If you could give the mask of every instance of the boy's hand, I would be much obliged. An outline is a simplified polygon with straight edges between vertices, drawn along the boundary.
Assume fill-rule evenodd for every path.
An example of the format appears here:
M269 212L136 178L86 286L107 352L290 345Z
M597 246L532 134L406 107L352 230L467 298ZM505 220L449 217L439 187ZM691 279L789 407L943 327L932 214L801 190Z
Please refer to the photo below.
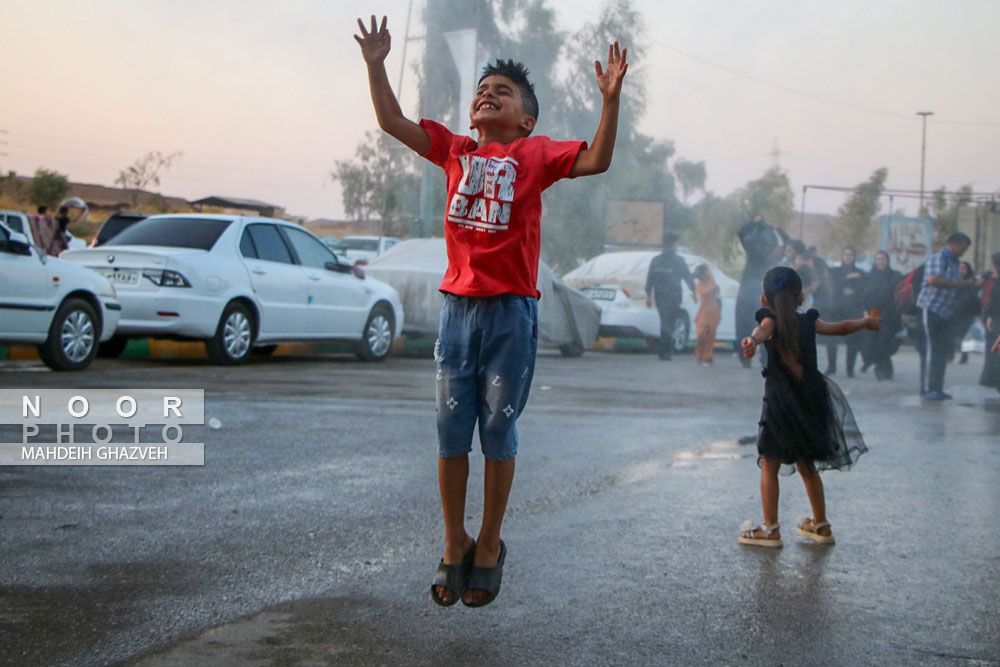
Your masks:
M994 343L991 349L992 354L993 353L1000 353L1000 337L999 335L997 339Z
M599 60L594 63L598 87L604 98L615 98L619 96L623 79L627 70L627 49L620 49L617 41L609 45L608 54L607 70L603 70Z
M873 315L865 318L864 323L865 328L874 332L879 331L881 324L881 319L877 315Z
M753 358L757 344L755 340L751 337L747 337L743 339L742 344L744 355L747 359Z
M361 47L363 58L369 65L383 62L391 49L391 37L386 27L387 17L383 16L380 27L376 23L376 16L371 15L371 30L366 30L364 23L359 17L358 22L362 36L355 35L354 37Z

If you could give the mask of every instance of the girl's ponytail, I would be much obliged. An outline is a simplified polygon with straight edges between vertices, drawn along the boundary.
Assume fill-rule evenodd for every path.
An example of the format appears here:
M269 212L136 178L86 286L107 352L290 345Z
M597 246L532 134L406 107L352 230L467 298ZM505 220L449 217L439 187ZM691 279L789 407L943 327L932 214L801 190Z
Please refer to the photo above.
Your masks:
M774 347L786 367L797 375L801 374L801 366L798 360L798 335L797 312L802 290L802 283L798 273L788 267L776 267L766 274L763 281L764 296L775 316Z

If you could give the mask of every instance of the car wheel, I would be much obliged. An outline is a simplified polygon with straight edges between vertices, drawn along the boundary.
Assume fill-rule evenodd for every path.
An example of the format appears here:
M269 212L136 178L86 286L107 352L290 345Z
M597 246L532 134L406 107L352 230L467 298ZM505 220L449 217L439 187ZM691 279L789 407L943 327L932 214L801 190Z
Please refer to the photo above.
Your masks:
M227 365L238 364L246 361L251 352L254 334L252 321L248 308L239 302L232 302L225 308L219 322L215 335L206 342L206 350L212 363Z
M80 298L69 298L59 307L50 327L48 338L39 348L39 356L45 364L56 371L73 371L85 369L93 360L96 355L100 333L100 327L95 310L91 304Z
M582 344L576 343L570 343L559 346L559 349L562 356L572 358L583 356L585 350Z
M674 353L680 354L686 351L689 338L691 325L689 317L686 311L682 309L675 319L675 323L672 338Z
M361 340L357 344L356 353L359 358L365 361L384 361L388 356L392 345L394 330L394 321L391 309L384 305L376 305L372 310L363 329Z
M101 358L107 358L111 359L119 357L124 351L130 339L124 336L115 335L108 340L99 344L97 356Z

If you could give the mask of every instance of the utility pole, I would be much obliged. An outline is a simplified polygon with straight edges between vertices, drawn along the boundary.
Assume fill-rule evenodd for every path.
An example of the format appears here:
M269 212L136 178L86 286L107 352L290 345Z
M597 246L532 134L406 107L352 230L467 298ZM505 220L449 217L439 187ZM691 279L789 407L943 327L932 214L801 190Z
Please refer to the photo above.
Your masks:
M921 162L920 188L919 211L919 215L924 215L924 197L925 175L926 138L926 131L927 117L935 113L931 111L920 111L915 114L922 117L922 139Z

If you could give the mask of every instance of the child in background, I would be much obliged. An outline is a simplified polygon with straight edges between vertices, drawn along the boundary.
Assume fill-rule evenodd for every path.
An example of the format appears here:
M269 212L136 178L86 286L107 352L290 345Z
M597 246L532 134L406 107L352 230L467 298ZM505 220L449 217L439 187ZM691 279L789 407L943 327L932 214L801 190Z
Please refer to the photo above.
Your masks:
M712 366L714 361L713 353L717 328L721 320L721 307L718 288L713 275L707 264L701 264L694 270L694 277L696 281L696 292L699 308L694 320L696 328L696 341L695 354L700 366Z
M824 489L818 470L848 468L867 450L846 400L837 386L817 370L815 335L844 336L865 329L877 331L881 322L876 316L831 323L820 320L815 309L800 314L796 311L803 299L801 278L792 268L778 267L767 272L763 281L762 307L756 314L758 325L742 343L744 354L751 358L759 345L766 345L768 362L765 372L765 391L757 445L761 472L761 497L765 524L754 526L749 522L742 524L739 540L742 544L769 547L782 547L778 518L778 474L782 464L796 466L803 480L812 510L812 517L798 522L798 534L820 543L833 544L834 540L826 515Z

